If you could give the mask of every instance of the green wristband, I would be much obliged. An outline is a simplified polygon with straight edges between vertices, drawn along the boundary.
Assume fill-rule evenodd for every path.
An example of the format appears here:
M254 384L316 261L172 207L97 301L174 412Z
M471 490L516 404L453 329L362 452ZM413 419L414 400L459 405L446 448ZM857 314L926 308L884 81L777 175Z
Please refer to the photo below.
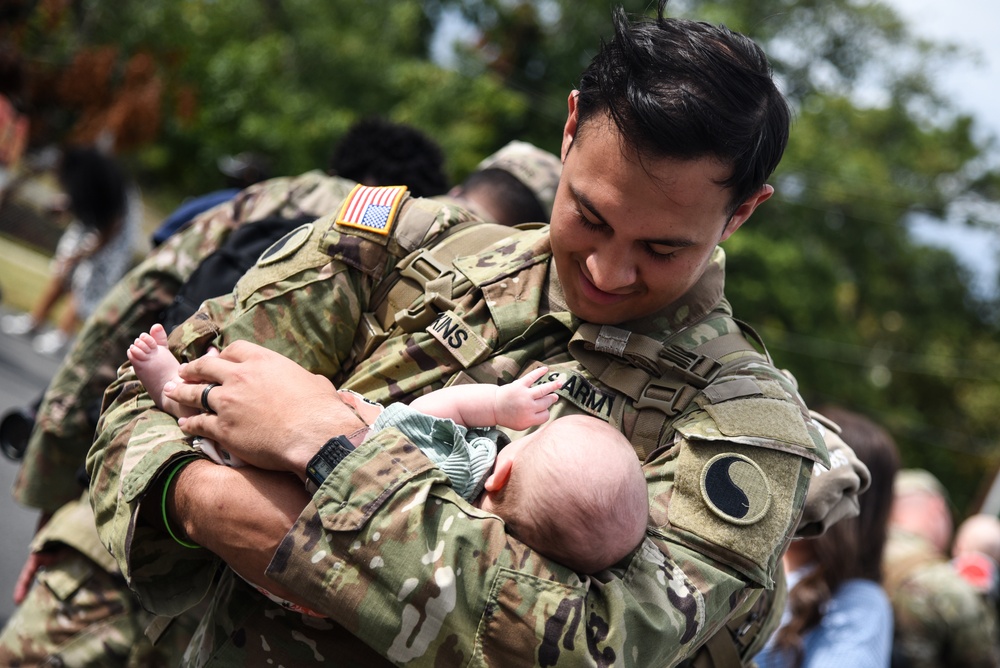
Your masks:
M162 500L162 514L163 522L169 535L175 542L184 547L195 549L201 549L200 545L194 544L183 540L176 535L172 529L168 519L167 506L168 491L171 483L176 475L182 468L196 459L189 457L177 463L168 474L163 487Z

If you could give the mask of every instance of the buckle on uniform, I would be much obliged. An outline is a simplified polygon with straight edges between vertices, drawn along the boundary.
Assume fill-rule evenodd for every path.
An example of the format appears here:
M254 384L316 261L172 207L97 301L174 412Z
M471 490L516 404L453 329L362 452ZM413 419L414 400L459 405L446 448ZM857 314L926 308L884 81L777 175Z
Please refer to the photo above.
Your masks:
M663 347L657 362L663 375L678 375L691 385L698 389L702 389L706 387L714 380L723 365L713 358L698 354L675 345Z
M395 322L402 330L411 333L424 329L432 323L442 312L455 308L455 303L451 300L438 293L433 293L430 299L425 299L418 305L398 311L395 315Z
M658 363L661 373L660 377L650 377L634 404L637 409L654 408L672 417L682 412L693 400L698 391L708 386L721 369L721 364L715 359L689 351L678 346L667 346L661 351Z
M692 387L677 378L650 378L646 385L642 388L634 405L637 409L653 408L662 412L671 417L680 413L683 407L678 405L683 395L682 389Z
M426 249L422 249L418 252L411 254L402 260L397 267L402 277L415 281L421 286L447 273L453 273L453 269L449 266L443 264L432 256Z
M384 331L375 318L373 314L367 312L362 314L356 336L356 340L360 345L360 349L355 358L360 360L367 359L375 349L388 339L388 333Z

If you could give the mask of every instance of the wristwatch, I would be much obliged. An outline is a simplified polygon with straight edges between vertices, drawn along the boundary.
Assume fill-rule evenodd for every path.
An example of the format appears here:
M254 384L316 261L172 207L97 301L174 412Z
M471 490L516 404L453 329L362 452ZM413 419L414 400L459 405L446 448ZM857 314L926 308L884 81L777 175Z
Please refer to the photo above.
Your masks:
M344 435L336 436L326 442L309 462L306 468L306 478L305 487L310 494L314 494L332 472L364 439L370 429L366 427L348 436Z

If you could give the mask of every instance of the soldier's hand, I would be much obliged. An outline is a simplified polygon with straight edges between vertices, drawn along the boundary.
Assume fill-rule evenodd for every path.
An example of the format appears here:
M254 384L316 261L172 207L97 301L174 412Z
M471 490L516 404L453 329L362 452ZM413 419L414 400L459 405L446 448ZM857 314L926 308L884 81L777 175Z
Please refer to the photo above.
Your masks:
M187 406L203 409L202 400L204 395L211 411L180 419L179 423L184 432L213 439L228 451L251 465L270 470L291 472L303 479L307 463L326 441L337 435L349 434L364 426L353 410L342 401L332 383L325 377L311 373L286 357L250 342L240 341L227 346L217 357L203 357L181 367L180 374L186 383L179 385L169 383L163 388L167 396ZM209 382L217 384L206 393Z

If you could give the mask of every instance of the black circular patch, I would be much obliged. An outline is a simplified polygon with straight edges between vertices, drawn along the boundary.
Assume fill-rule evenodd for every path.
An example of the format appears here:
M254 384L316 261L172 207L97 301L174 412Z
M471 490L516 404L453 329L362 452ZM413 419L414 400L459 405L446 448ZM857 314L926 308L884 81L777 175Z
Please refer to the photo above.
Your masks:
M257 262L258 266L263 266L274 263L289 256L301 247L309 237L311 232L311 224L305 224L294 229L286 234L268 248L266 249Z
M766 513L769 508L772 496L766 476L758 464L746 456L734 453L722 453L709 460L703 468L701 479L701 487L704 500L711 510L725 521L737 524L751 524L760 520Z

